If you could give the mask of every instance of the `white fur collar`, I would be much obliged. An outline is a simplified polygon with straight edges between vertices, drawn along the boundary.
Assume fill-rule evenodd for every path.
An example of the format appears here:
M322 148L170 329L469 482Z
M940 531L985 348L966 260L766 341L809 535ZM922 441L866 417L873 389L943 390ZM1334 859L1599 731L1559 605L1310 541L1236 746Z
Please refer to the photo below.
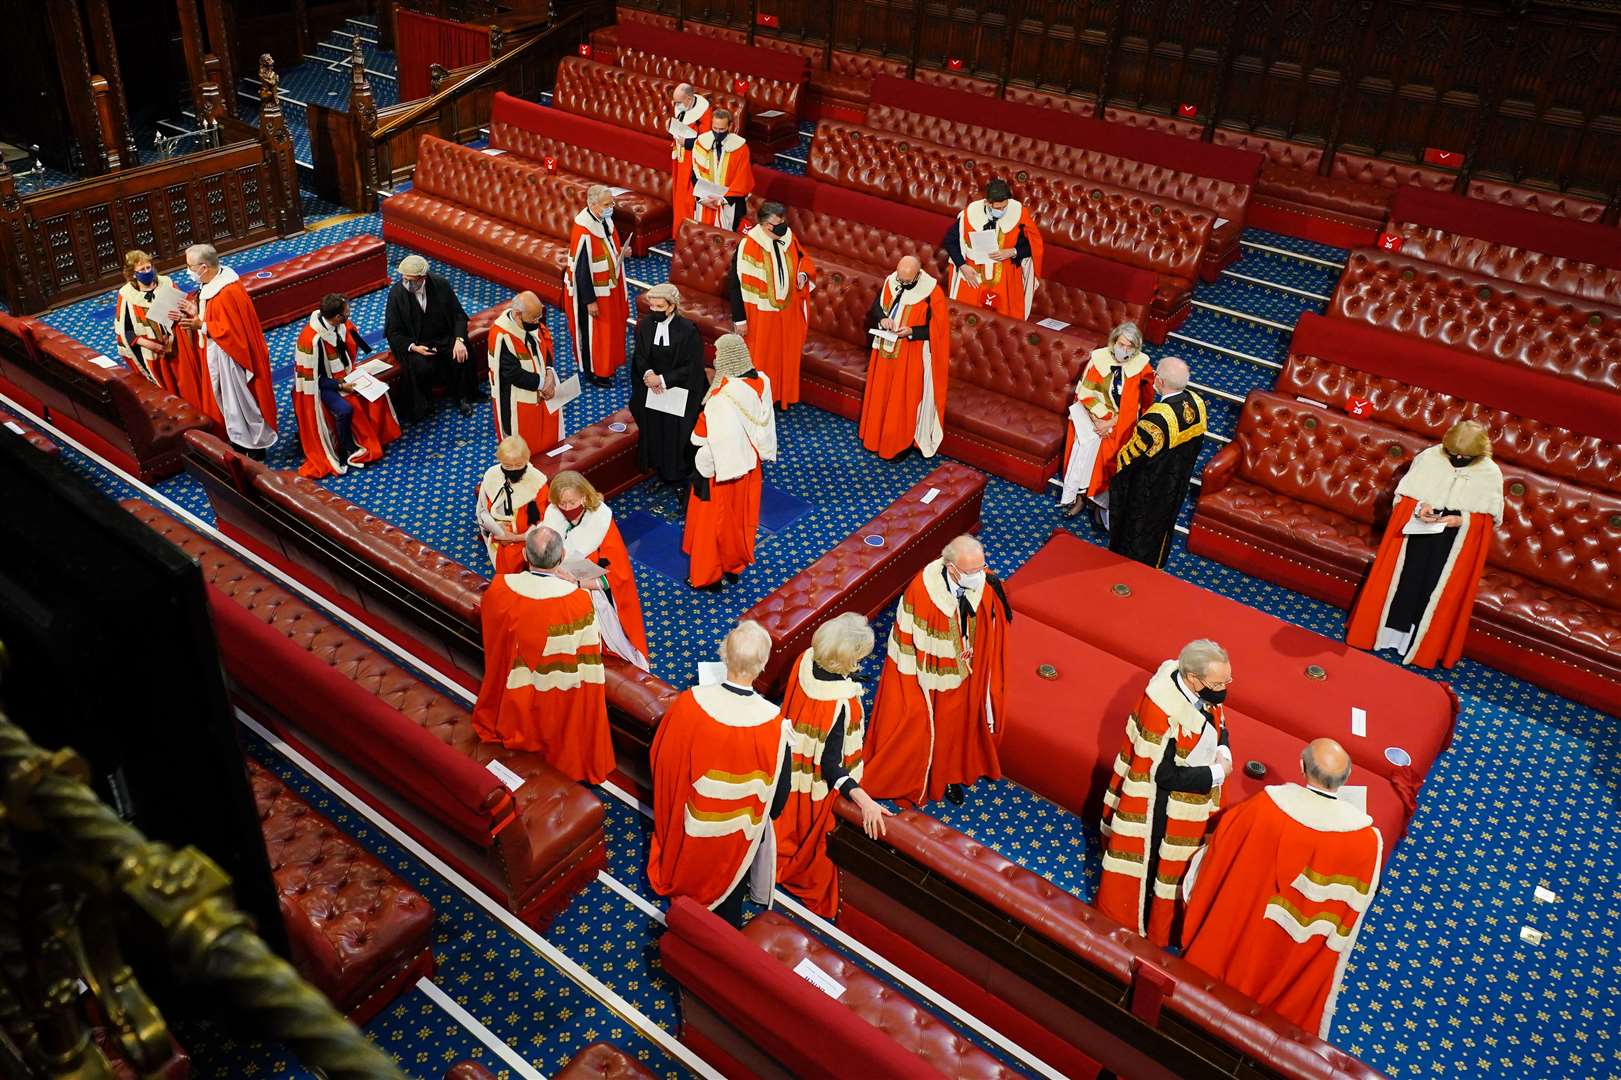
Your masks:
M606 242L608 238L608 231L601 220L590 213L588 208L583 208L575 215L574 222L584 228L594 236Z
M1010 199L1001 218L995 222L994 226L999 233L1006 234L1016 229L1022 218L1022 205L1018 200ZM990 225L988 208L986 200L980 199L969 204L967 209L969 222L979 221Z
M1297 784L1290 783L1265 787L1265 794L1288 816L1297 822L1316 831L1334 833L1354 832L1373 825L1372 818L1343 799L1326 797Z
M928 595L940 611L949 617L957 613L957 601L946 583L943 557L932 561L921 571ZM982 598L985 586L983 584L977 587L966 589L965 594L972 608L977 612Z
M338 344L346 338L346 323L341 323L335 328L328 326L322 318L318 309L311 313L308 324L315 332L317 336L331 348L337 348Z
M1500 469L1489 455L1460 470L1452 466L1443 447L1436 444L1415 455L1413 463L1397 487L1397 494L1416 499L1438 509L1451 509L1466 513L1485 513L1500 523L1503 511L1503 479Z
M887 293L891 298L900 297L904 308L926 301L930 296L938 284L935 278L925 272L920 272L917 282L909 289L903 290L896 272L892 272L887 276L885 284Z
M859 696L861 687L848 677L835 680L818 679L815 674L813 652L808 649L802 654L797 667L797 676L799 687L807 698L817 701L837 701Z
M1094 350L1090 355L1090 365L1107 376L1112 375L1112 370L1117 367L1123 369L1126 378L1134 378L1140 374L1145 366L1149 364L1151 358L1144 352L1140 350L1123 363L1116 360L1110 347L1105 346Z
M775 720L779 713L778 707L757 693L744 696L727 689L721 684L695 686L689 690L694 700L710 718L728 727L752 728Z
M694 92L693 102L681 110L680 121L690 127L694 127L702 118L709 109L709 103L705 97Z
M1204 728L1206 721L1205 717L1180 688L1174 678L1179 663L1173 658L1162 663L1151 679L1146 690L1146 695L1155 706L1168 715L1174 735L1178 740L1196 738Z
M228 266L221 266L218 272L208 283L201 286L199 292L200 300L205 301L210 300L228 285L239 280L239 277L235 270Z
M531 464L526 469L524 476L512 486L512 501L514 509L535 499L548 485L547 476ZM502 467L497 463L486 470L480 488L488 503L493 506L495 500L499 497L505 483Z
M572 525L556 505L548 505L544 512L542 524L563 536L566 551L573 557L583 558L597 551L600 547L613 520L612 510L604 503L593 510L586 510L577 525Z

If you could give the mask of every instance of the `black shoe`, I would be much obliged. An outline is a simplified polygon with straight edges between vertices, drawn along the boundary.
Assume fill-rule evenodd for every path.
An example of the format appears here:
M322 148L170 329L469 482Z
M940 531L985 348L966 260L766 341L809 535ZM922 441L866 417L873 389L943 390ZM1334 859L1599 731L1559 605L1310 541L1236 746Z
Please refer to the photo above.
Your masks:
M465 401L458 401L457 406L458 414L463 417L468 417L472 415L473 411L473 406L471 402Z
M956 806L960 806L964 804L965 800L965 792L963 786L959 784L948 784L944 793L945 800Z
M1110 531L1104 519L1101 508L1094 504L1090 504L1088 508L1090 520L1092 524L1097 530L1106 534Z
M726 583L729 584L735 584L740 581L740 575L732 572L725 572L723 576Z
M711 592L717 592L721 590L723 583L720 579L708 584L700 586L696 585L692 585L689 580L689 587L696 591Z

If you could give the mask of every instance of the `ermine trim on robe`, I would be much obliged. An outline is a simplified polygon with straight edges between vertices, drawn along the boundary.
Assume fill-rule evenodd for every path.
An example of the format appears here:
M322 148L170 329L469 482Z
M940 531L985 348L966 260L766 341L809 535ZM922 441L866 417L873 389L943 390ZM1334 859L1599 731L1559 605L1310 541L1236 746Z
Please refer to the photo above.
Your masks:
M568 690L587 683L605 684L605 676L600 653L575 655L584 646L601 646L594 613L571 623L549 625L542 656L564 656L562 660L547 661L541 658L517 658L507 678L507 690L530 686L539 691ZM575 583L545 574L527 572L505 575L505 584L518 596L533 600L558 599L579 590Z

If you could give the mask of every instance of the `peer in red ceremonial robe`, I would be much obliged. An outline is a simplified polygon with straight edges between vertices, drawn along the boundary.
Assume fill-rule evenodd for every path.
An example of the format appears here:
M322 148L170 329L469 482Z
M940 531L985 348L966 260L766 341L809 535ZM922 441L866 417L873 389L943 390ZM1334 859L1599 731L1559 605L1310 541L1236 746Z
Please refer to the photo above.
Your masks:
M1395 503L1375 562L1356 599L1347 627L1346 643L1362 649L1395 649L1405 664L1421 667L1450 666L1461 656L1475 600L1496 525L1501 523L1504 505L1502 473L1491 457L1489 436L1483 425L1465 420L1450 428L1440 445L1421 450L1397 486Z
M743 234L727 284L734 329L744 335L756 368L770 378L777 406L782 409L799 401L801 360L807 331L807 306L810 293L815 287L816 267L787 226L785 206L769 201L760 207L758 224Z
M950 356L950 322L945 298L935 279L922 272L920 262L910 255L900 259L896 272L887 276L869 314L869 323L876 327L868 368L858 431L864 447L882 457L894 458L915 444L926 458L935 455L943 439Z
M549 502L547 476L531 464L528 444L519 436L509 436L498 443L495 463L483 475L476 498L475 516L496 576L525 570L524 539L529 529L541 522Z
M673 235L678 236L682 225L693 218L693 208L691 151L698 136L710 130L711 120L709 101L684 82L674 92L672 127L690 129L691 135L676 136L672 130L672 194L671 198Z
M532 531L525 543L529 570L494 577L483 596L481 610L486 671L472 716L473 727L481 740L540 754L552 766L576 781L600 784L615 768L606 703L602 648L592 601L586 589L553 572L564 554L560 536L543 527Z
M114 329L119 357L135 372L172 394L181 395L175 337L171 330L161 321L147 317L158 290L173 288L173 282L168 276L158 274L149 255L142 251L134 250L126 253L124 263L125 283L117 293Z
M299 474L313 478L344 474L349 465L359 467L382 459L384 447L402 434L388 393L371 400L348 387L346 381L355 369L360 338L353 324L348 319L348 304L342 297L331 293L311 315L296 344L295 359L294 406L304 458Z
M712 112L711 130L697 137L691 151L691 170L694 184L693 220L731 231L740 229L746 214L747 201L755 186L749 148L745 139L733 129L736 122L729 109L715 108Z
M1043 241L1039 230L1029 218L1020 201L1012 199L1008 184L1000 179L992 179L987 185L984 199L971 202L960 214L943 242L950 264L949 298L974 307L988 308L1017 319L1029 319L1043 261Z
M187 250L188 270L201 285L189 315L175 324L181 329L195 332L195 338L176 348L192 349L195 359L182 354L181 365L194 364L199 374L198 401L192 402L222 430L233 445L258 457L277 440L277 410L267 345L252 302L234 269L220 265L216 250L210 245L195 245Z
M566 313L578 371L590 380L599 384L609 379L626 360L629 307L623 263L629 249L629 239L621 241L613 223L613 195L606 186L594 185L587 192L587 207L576 214L570 234L570 263L563 276Z
M533 454L543 452L558 443L562 433L562 411L552 412L546 403L556 392L557 381L551 336L545 325L543 304L533 292L525 292L516 296L511 306L492 323L488 336L487 355L497 437L502 440L516 434L522 437Z
M759 902L769 902L776 866L774 835L768 819L781 811L786 792L781 778L787 761L787 731L777 707L751 688L769 655L770 638L757 623L744 622L729 634L722 648L728 675L723 683L695 686L679 695L661 720L651 748L654 824L649 853L648 879L660 896L685 896L740 923L742 894L747 891Z
M762 464L776 459L777 446L770 380L752 368L746 345L736 334L727 334L716 340L715 379L707 394L692 435L696 471L688 501L682 544L690 559L688 583L697 589L716 585L724 575L733 580L753 561L763 482Z
M867 762L862 786L875 798L902 798L917 803L945 798L957 804L963 800L962 786L984 777L1000 778L998 747L1002 738L1006 681L1007 626L1013 617L1001 585L986 569L982 547L970 535L954 539L940 557L911 579L897 606L865 750Z
M1105 795L1101 830L1105 842L1100 883L1094 904L1101 912L1158 945L1174 944L1179 887L1188 862L1204 840L1209 822L1220 806L1221 789L1232 762L1222 704L1232 673L1224 652L1211 641L1195 641L1183 649L1180 659L1166 661L1152 677L1128 721Z
M611 508L585 476L570 469L555 474L548 488L548 503L541 522L564 538L566 558L603 566L608 570L606 587L593 593L604 647L640 668L648 670L646 634L632 562Z
M1272 785L1223 813L1211 839L1189 872L1191 880L1183 926L1184 960L1320 1038L1328 1039L1340 985L1364 915L1379 885L1384 841L1369 815L1348 800L1342 787L1308 769L1305 784ZM1335 771L1341 783L1349 771L1349 760L1332 740L1317 740L1308 751L1321 761L1326 742L1344 763Z
M1115 469L1117 454L1141 416L1154 401L1153 385L1155 374L1144 348L1141 333L1135 323L1123 323L1113 329L1105 346L1093 351L1075 389L1075 398L1069 409L1060 504L1071 517L1085 508L1084 496L1104 507L1108 506L1107 489Z

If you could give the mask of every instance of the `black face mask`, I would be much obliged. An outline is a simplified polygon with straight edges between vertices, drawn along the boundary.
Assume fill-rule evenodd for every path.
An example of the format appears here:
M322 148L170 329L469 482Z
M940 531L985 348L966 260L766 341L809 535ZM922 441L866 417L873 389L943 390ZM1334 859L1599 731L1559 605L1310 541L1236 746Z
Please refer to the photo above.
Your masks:
M1217 690L1206 686L1197 691L1198 698L1210 705L1220 705L1225 701L1228 692L1226 688Z
M674 313L673 309L669 310L655 311L650 312L656 320L663 321L667 320L672 317Z
M779 222L769 226L770 231L775 235L780 237L786 234L788 227L786 222Z
M899 284L903 290L908 290L917 285L918 279L915 278L911 281L900 281Z
M1447 456L1452 465L1457 468L1464 468L1470 465L1477 459L1473 456L1447 453Z
M510 469L503 467L501 471L506 480L510 483L515 484L521 481L525 476L527 471L526 467L514 469Z
M540 321L521 320L521 324L527 332L533 332L539 329L541 325Z

